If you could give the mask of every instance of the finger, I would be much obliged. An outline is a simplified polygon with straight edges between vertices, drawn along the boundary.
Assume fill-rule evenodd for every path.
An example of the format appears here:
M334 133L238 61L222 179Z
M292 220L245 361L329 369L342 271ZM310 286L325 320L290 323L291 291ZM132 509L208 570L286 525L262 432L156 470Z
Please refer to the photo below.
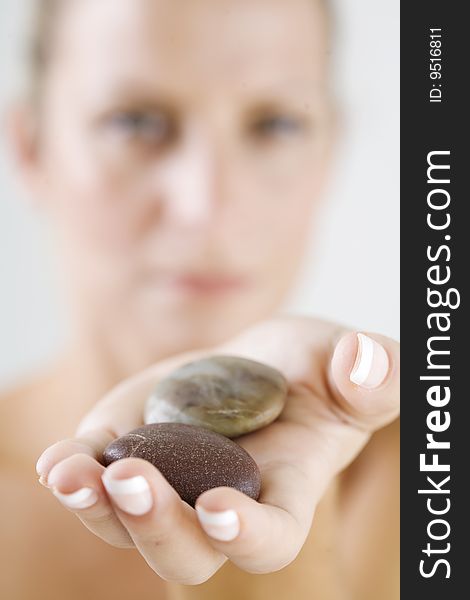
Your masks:
M194 509L184 502L157 469L145 460L137 458L126 458L111 464L105 471L102 478L106 489L121 522L126 528L134 543L152 569L165 580L184 584L196 584L204 582L212 576L227 559L223 555L209 544L197 520Z
M69 510L77 515L87 528L99 537L111 545L122 548L134 547L133 542L125 528L121 523L115 513L102 484L101 476L105 468L88 455L84 454L74 454L54 466L49 473L48 481L56 498Z
M235 489L225 487L209 490L199 497L196 504L198 518L213 547L225 555L240 568L252 573L266 573L276 571L284 567L294 560L303 545L311 527L315 507L320 495L314 488L314 482L294 465L278 465L272 466L272 471L263 471L263 491L258 503ZM324 474L319 474L319 478L324 478Z
M53 467L60 462L76 454L85 454L99 461L106 446L118 436L110 429L98 429L89 431L76 438L71 438L60 441L47 448L41 455L38 460L36 465L36 469L41 485L49 486L48 476Z
M399 344L389 338L375 334L350 333L341 338L335 349L331 365L331 377L336 398L343 411L359 426L371 431L381 428L395 419L399 413L399 400L400 396L399 381Z

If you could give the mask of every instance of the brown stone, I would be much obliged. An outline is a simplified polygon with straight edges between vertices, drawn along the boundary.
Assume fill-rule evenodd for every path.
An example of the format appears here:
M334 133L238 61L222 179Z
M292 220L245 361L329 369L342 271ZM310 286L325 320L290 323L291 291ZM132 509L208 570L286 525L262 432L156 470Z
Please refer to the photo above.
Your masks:
M209 430L191 425L174 423L163 423L146 425L132 431L109 444L103 454L103 464L106 466L117 460L128 457L137 457L147 460L158 469L179 494L182 499L193 507L200 494L215 487L226 486L234 488L256 500L259 496L261 482L259 470L254 460L242 447L225 437Z

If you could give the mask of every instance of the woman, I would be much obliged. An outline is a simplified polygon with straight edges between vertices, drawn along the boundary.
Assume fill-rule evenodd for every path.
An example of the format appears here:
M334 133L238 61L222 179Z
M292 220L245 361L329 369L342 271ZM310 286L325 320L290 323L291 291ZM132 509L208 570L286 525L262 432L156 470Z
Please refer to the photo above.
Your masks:
M309 320L271 318L292 285L327 172L336 125L328 77L329 20L325 4L319 0L88 0L50 0L40 5L30 103L18 108L12 120L12 139L25 180L54 225L77 327L68 354L47 374L2 399L3 482L10 502L2 513L6 598L177 598L286 598L294 592L301 598L397 598L397 475L398 349L394 342L376 334L358 335L335 325ZM209 491L198 500L197 512L183 504L155 468L137 459L122 460L105 470L96 460L107 441L140 423L143 399L158 377L190 358L213 352L237 353L269 363L282 370L290 382L289 404L277 424L239 440L254 457L262 470L263 488L259 504L226 487ZM41 480L97 537L52 504L46 490L32 488L31 464L41 454L37 467ZM96 401L118 382L138 374L100 402Z

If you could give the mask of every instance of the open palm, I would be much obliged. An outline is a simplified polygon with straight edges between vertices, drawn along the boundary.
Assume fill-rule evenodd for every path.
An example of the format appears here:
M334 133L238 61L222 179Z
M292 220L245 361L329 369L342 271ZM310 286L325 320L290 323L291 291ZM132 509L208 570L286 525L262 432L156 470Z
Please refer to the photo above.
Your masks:
M254 573L264 573L280 569L295 558L307 537L317 504L333 478L355 458L374 432L398 417L399 398L398 375L399 352L398 343L382 336L367 334L376 351L368 357L370 375L365 386L352 383L350 377L359 349L357 334L330 323L304 318L280 318L260 324L220 347L177 357L159 364L120 385L96 405L79 426L76 438L58 442L44 452L38 462L38 473L64 505L74 512L91 531L112 545L137 548L154 571L166 580L190 584L201 583L211 577L228 558L241 568ZM105 468L99 461L104 447L113 439L143 424L144 403L157 381L182 364L209 354L228 354L242 356L268 364L280 370L290 384L287 403L280 417L268 427L235 440L250 453L260 467L262 482L261 495L257 502L231 488L216 488L201 494L194 509L184 502L154 466L140 458L125 458Z

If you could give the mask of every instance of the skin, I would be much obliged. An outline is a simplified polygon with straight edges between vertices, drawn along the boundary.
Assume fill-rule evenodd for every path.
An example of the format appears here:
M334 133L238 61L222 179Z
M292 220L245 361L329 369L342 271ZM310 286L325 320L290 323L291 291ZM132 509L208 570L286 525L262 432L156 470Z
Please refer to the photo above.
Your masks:
M132 373L163 356L221 342L274 311L292 286L310 229L310 220L325 178L333 134L333 118L327 85L326 36L324 16L317 5L307 0L296 0L294 12L284 0L260 0L256 2L210 1L187 3L164 1L73 2L63 17L45 91L39 172L34 172L36 192L56 226L61 255L73 277L68 283L80 325L90 328L117 365Z
M334 117L328 92L327 27L320 4L307 0L200 0L191 3L180 0L71 0L61 15L39 109L18 108L11 121L12 139L24 180L53 225L75 322L69 350L49 372L2 397L2 486L13 505L3 512L5 583L8 598L82 598L84 572L96 597L191 598L228 597L228 588L264 597L292 589L293 580L301 586L301 597L377 599L396 598L396 498L397 476L398 348L391 340L373 335L386 349L390 364L383 384L375 391L359 389L348 380L357 350L356 336L337 326L313 320L278 319L255 325L275 312L291 287L327 173L334 133ZM208 509L237 509L242 531L234 542L219 543L204 534L194 511L182 503L153 466L133 458L109 466L117 477L145 474L155 496L150 514L133 518L116 508L102 487L99 452L111 438L141 424L142 399L158 377L192 356L226 350L259 359L281 369L292 385L288 408L276 424L240 441L257 460L263 475L262 496L258 504L227 488L209 491L198 500ZM31 466L47 445L37 469L49 485L66 494L88 484L99 493L98 504L78 515L95 536L51 502L46 491L35 482ZM105 396L110 387L149 366L153 366ZM270 573L290 564L286 570L261 580L248 573ZM196 587L164 586L163 581L190 584L206 582ZM17 571L28 564L28 581ZM73 539L75 554L63 552ZM78 439L51 444L67 436ZM376 546L387 548L379 557Z

